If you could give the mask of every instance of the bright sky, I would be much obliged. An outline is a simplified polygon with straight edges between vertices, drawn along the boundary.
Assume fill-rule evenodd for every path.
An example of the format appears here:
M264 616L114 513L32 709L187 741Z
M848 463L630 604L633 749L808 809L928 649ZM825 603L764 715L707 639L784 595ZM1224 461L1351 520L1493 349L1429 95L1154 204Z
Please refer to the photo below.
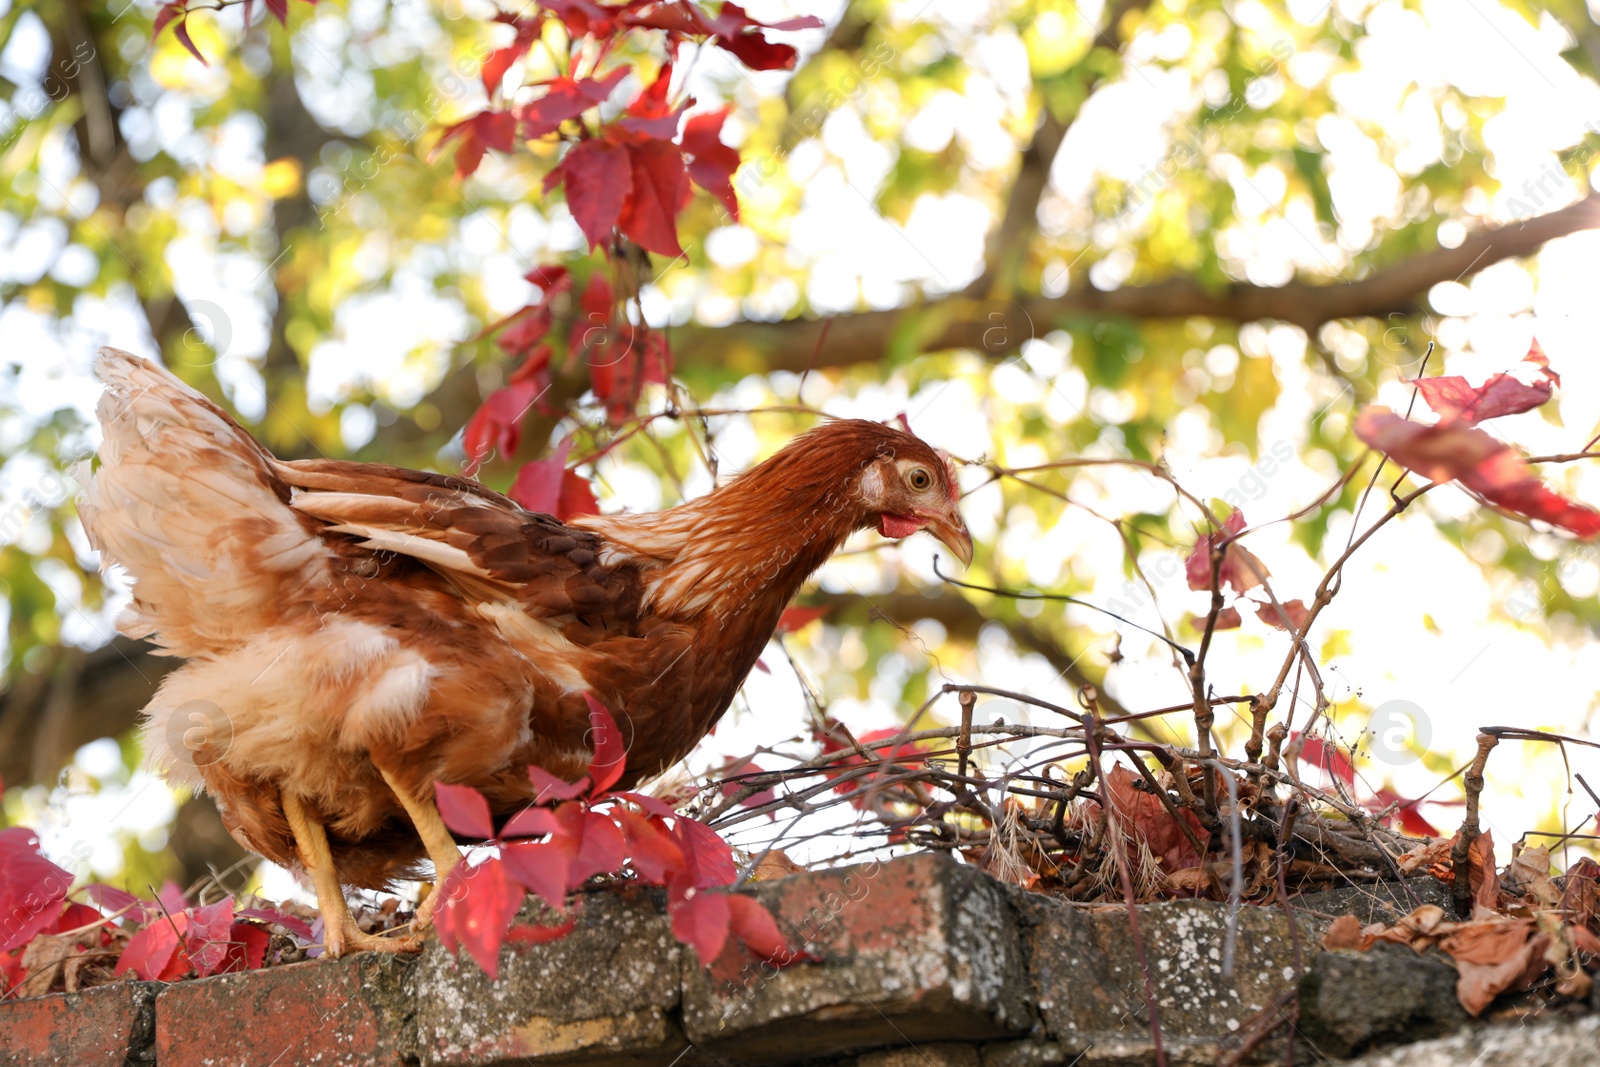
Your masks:
M1555 162L1600 116L1600 90L1559 59L1565 34L1548 16L1536 27L1487 0L1423 2L1420 11L1350 0L1337 8L1368 25L1359 71L1334 78L1337 111L1318 120L1341 226L1334 242L1317 238L1307 205L1286 196L1286 174L1218 152L1209 165L1236 187L1242 219L1217 238L1239 278L1275 285L1299 270L1334 274L1375 229L1401 214L1399 169L1412 174L1440 160L1441 133L1424 93L1449 85L1506 101L1484 132L1503 194L1466 205L1479 218L1500 223L1558 208L1582 193ZM1495 537L1476 540L1467 559L1434 529L1474 507L1458 490L1442 488L1376 538L1348 569L1343 593L1311 633L1315 648L1335 629L1349 636L1322 664L1340 733L1353 741L1371 708L1400 699L1420 706L1426 747L1466 759L1479 724L1509 723L1590 735L1600 651L1589 632L1516 609L1525 590L1489 583L1479 566L1505 550ZM851 97L785 159L786 180L805 190L798 214L779 228L764 225L776 199L755 188L746 207L754 225L722 228L707 239L713 261L735 267L759 255L773 231L789 234L783 256L808 270L804 296L819 311L894 305L914 292L958 289L977 273L990 212L968 191L923 196L902 225L871 208L895 151L868 131L872 93ZM1497 430L1534 453L1577 450L1600 420L1600 365L1591 356L1600 325L1600 232L1556 240L1528 264L1505 263L1431 293L1436 367L1476 380L1517 360L1535 332L1565 384L1549 412L1503 420ZM1242 492L1252 523L1281 516L1318 496L1336 475L1335 457L1304 447L1309 419L1347 424L1351 407L1328 376L1308 371L1303 334L1283 327L1247 329L1240 351L1220 344L1205 355L1202 374L1225 390L1241 360L1271 360L1284 390L1261 425L1261 455L1286 455L1268 474L1237 455L1217 459L1220 438L1198 404L1172 423L1167 456L1175 473L1201 498ZM1021 364L994 368L974 358L961 378L910 392L902 377L847 395L813 375L805 399L835 414L885 418L904 410L924 438L961 456L998 455L1012 465L1058 458L1048 444L1014 444L993 429L1042 396L1050 419L1114 424L1134 411L1135 396L1086 385L1061 334L1031 343ZM1190 34L1178 26L1131 42L1129 73L1085 106L1056 162L1043 218L1058 230L1090 226L1090 195L1103 176L1133 181L1166 159L1194 107L1217 92L1214 80L1158 65L1187 55ZM312 399L326 405L363 380L399 404L421 396L441 371L439 352L477 327L429 282L440 260L417 255L389 290L350 299L311 356ZM957 138L972 155L976 181L1012 165L1028 67L1021 41L967 2L907 0L894 17L931 21L940 31L922 47L959 49L975 67L962 92L938 92L906 121L900 138L930 152ZM247 418L263 409L255 362L266 347L265 259L216 252L217 235L256 226L249 212L219 219L159 181L150 198L182 219L167 257L182 296L227 334L219 373ZM37 414L67 403L88 414L95 395L88 360L101 342L150 353L151 339L129 292L82 299L72 322L55 323L14 304L0 311L0 351L23 354L21 374L0 383L0 402ZM1064 508L1043 524L1022 507L1004 515L992 487L965 503L973 533L1016 573L1044 588L1087 579L1099 604L1124 599L1121 542L1085 510ZM126 834L158 848L174 805L166 786L142 774L94 795L74 778L64 788L30 793L25 817L40 827L51 855L107 875L118 868ZM511 311L529 296L522 272L581 239L564 208L529 204L500 219L470 219L447 251L451 261L482 276L498 311ZM263 171L260 125L242 118L213 140L196 135L184 94L163 93L144 75L129 138L249 182ZM343 14L320 8L294 40L303 96L323 121L358 134L367 120L370 78L337 58L351 37ZM805 722L801 689L775 649L717 734L690 762L698 769L795 735ZM1484 815L1501 843L1549 819L1570 798L1558 753L1508 743L1497 753ZM648 296L652 317L680 321L782 316L802 294L782 280L739 302L681 271ZM0 278L82 281L93 266L51 221L26 226L0 213ZM933 541L916 537L900 546L831 562L819 577L823 588L873 593L904 575L932 587ZM986 633L974 659L943 662L948 679L1004 683L1064 703L1072 696L1043 662ZM1266 688L1287 648L1283 637L1252 620L1214 648L1210 673L1219 692ZM352 0L349 16L370 59L427 49L438 34L419 6ZM1182 681L1153 644L1129 633L1107 686L1130 709L1184 700ZM1073 498L1109 514L1164 509L1171 497L1143 474L1107 467L1078 478ZM1250 538L1283 599L1309 598L1322 572L1277 524ZM802 668L829 693L846 684L828 665L861 663L860 635L816 626L791 642ZM836 698L832 712L861 729L894 723L903 711L885 698L909 665L887 656L869 699ZM0 74L24 85L39 78L43 30L26 16L0 55ZM644 471L611 466L605 508L658 505L659 489ZM1332 326L1324 339L1343 360L1381 359L1404 371L1430 337L1409 337L1407 352L1366 352L1364 342ZM1204 607L1176 575L1134 617L1148 626ZM1600 592L1597 557L1563 552L1550 574L1578 597ZM20 456L0 468L0 506L8 508L48 476L39 462ZM1258 91L1321 83L1332 57L1295 53ZM794 395L794 378L744 381L707 404L736 407ZM754 429L736 417L718 435L724 471L759 459ZM37 181L63 202L84 195L70 155L57 149ZM78 754L79 775L117 781L115 746L102 741ZM1365 764L1413 796L1437 780L1420 765ZM1146 222L1138 210L1092 229L1096 244L1112 249ZM1368 121L1402 133L1408 146L1391 167L1360 127ZM110 635L105 620L68 609L68 638L90 646ZM197 100L223 91L222 76L190 65L174 75ZM1600 505L1600 469L1563 473L1565 490ZM1112 254L1096 268L1095 285L1118 285L1132 260ZM1072 621L1109 648L1111 620L1075 610ZM343 424L352 446L372 433L371 415L357 406ZM1254 0L1232 6L1241 25L1266 24L1274 16ZM1293 0L1291 14L1309 24L1329 17L1322 0ZM766 74L735 89L745 104L782 83ZM1600 759L1574 749L1571 767L1600 782ZM1558 558L1559 538L1528 533L1540 557ZM714 99L723 81L702 68L695 95ZM63 567L48 575L71 602L78 580ZM15 446L26 427L0 422L0 448ZM1350 517L1336 516L1329 546L1344 544ZM1406 394L1391 380L1380 399L1403 408ZM1156 551L1142 561L1151 574L1173 569ZM1440 825L1454 825L1454 809L1431 810ZM1098 4L1059 17L1097 19ZM1574 822L1591 812L1585 799L1570 808ZM286 876L271 877L268 892L287 892ZM373 263L389 254L375 233ZM917 633L936 647L937 626ZM1115 455L1110 434L1096 450Z

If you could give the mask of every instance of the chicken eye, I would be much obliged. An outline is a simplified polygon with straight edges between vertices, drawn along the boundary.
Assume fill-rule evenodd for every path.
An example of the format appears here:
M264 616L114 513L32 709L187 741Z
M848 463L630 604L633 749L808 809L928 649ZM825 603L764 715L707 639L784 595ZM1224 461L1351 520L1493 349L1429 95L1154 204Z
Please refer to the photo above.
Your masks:
M910 470L907 475L907 484L915 491L924 491L930 488L934 482L931 475L925 468L917 467Z

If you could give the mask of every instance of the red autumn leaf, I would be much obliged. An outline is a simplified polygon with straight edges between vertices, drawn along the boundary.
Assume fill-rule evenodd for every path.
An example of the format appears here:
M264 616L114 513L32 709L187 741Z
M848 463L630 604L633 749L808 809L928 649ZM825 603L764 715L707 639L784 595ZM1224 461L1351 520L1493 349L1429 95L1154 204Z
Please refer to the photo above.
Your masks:
M62 910L60 906L73 881L73 875L46 858L39 852L39 839L33 831L24 827L11 827L0 831L0 952L8 951L25 943L57 919Z
M1300 759L1329 774L1349 787L1354 785L1356 776L1353 764L1345 751L1316 737L1309 737L1300 750Z
M681 147L691 158L687 168L688 175L695 183L721 200L734 220L739 218L738 200L731 179L740 164L739 151L721 142L720 131L731 109L726 107L715 111L702 113L691 117L684 126Z
M573 443L573 435L569 434L558 443L547 457L524 464L519 471L508 495L531 512L553 515L560 520L567 517L559 513L562 477L565 472L565 463Z
M1211 550L1221 539L1227 542L1218 575L1219 585L1229 587L1241 594L1258 585L1270 574L1262 562L1236 541L1231 539L1242 531L1247 524L1241 510L1234 510L1223 523L1223 531L1219 534L1201 536L1185 563L1186 578L1191 589L1199 591L1209 591L1211 587Z
M602 40L610 34L616 11L607 8L591 0L539 0L540 6L554 12L576 39L588 35Z
M1600 535L1600 512L1561 497L1536 477L1512 448L1491 435L1454 419L1431 426L1406 420L1386 408L1374 404L1362 410L1355 423L1356 436L1402 466L1436 483L1454 480L1488 504L1527 518L1539 519L1585 538Z
M174 19L185 14L186 9L185 0L170 0L157 11L153 22L152 41L158 38L163 29ZM278 0L278 2L286 3L286 0Z
M493 51L483 64L481 72L486 94L492 97L501 84L505 74L512 64L525 53L538 36L542 25L539 20L524 20L499 12L494 20L514 26L515 36L512 44Z
M687 816L678 816L673 829L674 838L685 859L683 882L692 887L700 889L730 885L737 879L737 872L732 856L732 850L712 828Z
M477 866L457 865L436 891L445 895L435 914L435 925L445 948L453 953L464 946L492 981L497 978L500 947L525 895L521 886L508 875L501 860L492 858Z
M1535 340L1529 352L1518 368L1494 375L1478 386L1470 386L1461 376L1444 376L1418 380L1414 383L1429 406L1443 418L1456 419L1471 425L1492 418L1529 411L1542 405L1551 398L1554 386L1559 384L1559 376L1549 368L1548 360Z
M552 909L560 910L564 907L569 883L570 860L567 850L558 842L533 843L519 842L502 846L502 860L509 875L525 888L539 896Z
M224 973L255 970L262 967L270 940L269 934L259 926L246 922L235 922L232 927L226 958L217 973Z
M626 148L605 139L589 139L574 145L543 182L547 192L559 181L563 184L569 210L592 248L607 245L633 189L633 167Z
M516 120L512 112L487 110L472 116L447 128L433 149L435 155L452 139L460 140L456 158L456 177L459 181L476 172L487 148L509 153L515 144Z
M658 798L635 792L623 792L611 793L611 797L626 800L635 804L651 814L663 817L674 817L676 813L672 806Z
M209 66L209 64L193 42L188 32L185 18L174 24L174 33L176 38L202 65Z
M509 354L529 352L548 333L554 317L546 305L528 305L491 327L486 333L504 327L496 340L498 345ZM526 363L523 368L519 368L518 374L525 376Z
M585 775L570 783L545 771L541 768L530 765L528 769L529 777L535 788L536 792L534 803L543 804L553 801L567 801L586 794L590 788L590 781Z
M630 70L626 67L619 67L598 79L559 77L538 83L548 90L539 100L517 106L513 111L525 139L535 139L557 130L562 122L575 118L606 100Z
M1124 835L1144 845L1156 857L1165 873L1170 874L1200 865L1200 855L1195 850L1188 837L1176 823L1158 797L1134 788L1135 776L1129 769L1119 764L1103 780L1114 811L1123 828ZM1209 840L1210 834L1193 814L1185 810L1179 813L1203 848Z
M827 606L793 606L785 609L781 614L776 629L777 633L792 633L825 616L831 608Z
M594 812L583 812L581 845L571 857L571 866L568 873L568 888L576 888L593 875L615 873L621 869L627 856L626 842L622 832L608 815Z
M157 896L157 901L168 913L175 914L189 909L189 902L182 888L173 881L169 880L164 882Z
M234 900L230 895L215 903L189 909L190 921L185 932L185 950L198 976L206 977L219 972L226 963L233 940L234 919L233 910Z
M142 925L155 910L152 905L131 893L117 887L103 884L93 884L86 887L85 892L94 903L105 911L114 914L120 912L125 916L130 924Z
M794 954L770 911L756 899L732 893L727 897L730 907L732 933L754 953L767 962L779 963L789 960Z
M559 826L550 810L540 807L528 807L512 816L501 829L499 838L533 837L542 836L558 832Z
M488 802L481 792L470 786L435 782L436 803L439 813L446 825L454 832L463 836L486 840L494 837L494 829Z
M1420 800L1407 800L1389 788L1385 787L1376 791L1372 808L1374 812L1383 811L1392 805L1396 806L1393 815L1399 819L1402 831L1413 836L1438 837L1441 832L1419 813Z
M690 97L674 108L669 101L669 90L674 66L669 62L661 70L653 81L626 107L625 116L616 123L616 127L638 136L670 141L676 136L683 114L695 101Z
M1213 631L1220 631L1238 629L1242 624L1242 617L1239 609L1229 606L1219 610L1215 621L1212 625ZM1190 620L1192 628L1198 632L1203 632L1207 624L1207 615L1194 615Z
M593 757L587 772L594 783L593 793L597 796L604 793L621 778L626 766L627 744L611 713L590 694L586 692L584 698L590 710L591 727L590 734Z
M266 6L269 13L279 21L281 26L286 26L288 7L288 0L266 0Z
M686 173L681 152L676 145L656 141L626 145L632 168L632 191L619 221L621 230L640 247L658 254L677 257L683 254L676 235L676 216L680 206Z
M522 421L539 393L533 381L518 381L493 392L472 416L463 432L462 444L468 458L467 473L472 473L492 449L508 455L515 452L520 442Z
M737 780L740 776L763 773L763 769L750 758L728 760L718 771L725 779L721 784L721 789L724 796L733 796L740 792L748 783ZM740 801L741 806L756 807L777 799L773 789L764 789Z
M180 976L188 970L188 962L179 952L180 932L187 927L188 915L185 911L173 915L159 917L133 935L124 949L114 969L116 976L131 971L140 979L170 981Z
M617 806L610 812L622 830L633 869L643 880L655 884L664 884L672 873L682 869L685 863L682 851L674 841L670 831L659 817L650 817Z
M728 894L690 888L680 897L669 896L669 911L673 933L676 938L696 951L703 965L707 966L719 956L726 942L731 919L731 911Z
M1303 626L1309 610L1301 599L1281 603L1281 611L1270 603L1259 603L1257 613L1261 619L1277 629L1296 633Z
M239 919L250 919L279 926L304 941L312 940L311 926L302 920L275 910L260 908L239 909L235 917Z
M574 471L568 469L562 476L561 488L558 504L557 517L563 521L575 516L600 514L598 500L589 483Z

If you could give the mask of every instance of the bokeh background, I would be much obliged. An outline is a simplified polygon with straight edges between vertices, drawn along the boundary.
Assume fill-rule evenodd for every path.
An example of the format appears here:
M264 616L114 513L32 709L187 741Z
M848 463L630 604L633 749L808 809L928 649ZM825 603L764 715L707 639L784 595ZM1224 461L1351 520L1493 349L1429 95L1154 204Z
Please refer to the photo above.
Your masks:
M1578 452L1600 427L1600 213L1588 199L1600 136L1600 27L1583 4L1440 0L1022 2L761 0L754 16L821 15L827 27L785 35L802 51L796 71L751 73L713 49L686 64L694 97L735 107L723 136L744 155L739 222L701 195L681 218L686 257L653 263L642 311L671 335L681 393L720 415L658 421L583 471L606 509L649 510L700 494L816 420L798 407L885 420L903 413L917 433L961 458L979 582L1075 595L1193 644L1186 620L1207 603L1181 576L1200 516L1149 473L1118 464L1013 472L1078 457L1162 462L1194 495L1243 507L1280 598L1306 598L1349 539L1369 470L1292 522L1364 454L1350 427L1363 403L1407 404L1406 378L1444 371L1477 380L1520 361L1535 335L1564 379L1555 402L1495 427L1531 454ZM585 243L564 204L539 190L551 158L492 156L465 182L429 150L442 127L483 108L478 72L494 8L477 0L329 0L244 29L238 8L189 19L201 66L167 32L152 44L153 0L0 0L0 580L7 592L0 744L4 820L38 827L48 855L81 874L134 887L228 871L228 884L292 893L289 876L242 859L205 799L173 791L141 769L134 717L168 664L111 629L126 586L99 573L74 515L68 466L94 448L92 352L106 342L164 360L284 456L334 455L456 470L461 426L510 365L481 329L529 301L533 266L585 261ZM1486 512L1456 488L1440 488L1365 545L1311 636L1334 703L1329 741L1352 747L1364 794L1389 783L1449 832L1477 726L1515 723L1589 738L1600 684L1600 559L1594 547ZM767 745L805 754L820 709L860 731L899 723L945 681L987 682L1068 704L1083 683L1130 711L1186 702L1186 683L1161 644L1080 606L1009 600L940 585L930 538L891 544L865 533L802 596L829 614L782 640L684 773L699 774ZM1574 828L1596 808L1571 775L1600 781L1593 751L1504 743L1492 758L1483 816L1499 841ZM1267 689L1288 639L1247 613L1241 630L1219 635L1210 673L1219 693ZM577 396L566 416L529 425L528 456L573 431L594 447L615 435L591 397ZM1600 507L1600 472L1583 462L1545 470L1561 491ZM799 830L790 855L821 861L849 845ZM1157 737L1192 743L1193 723L1181 714L1147 724ZM1223 714L1217 728L1237 751L1248 725ZM503 489L515 466L498 462L482 476ZM665 392L648 388L639 413L664 410ZM1391 466L1362 522L1386 505Z

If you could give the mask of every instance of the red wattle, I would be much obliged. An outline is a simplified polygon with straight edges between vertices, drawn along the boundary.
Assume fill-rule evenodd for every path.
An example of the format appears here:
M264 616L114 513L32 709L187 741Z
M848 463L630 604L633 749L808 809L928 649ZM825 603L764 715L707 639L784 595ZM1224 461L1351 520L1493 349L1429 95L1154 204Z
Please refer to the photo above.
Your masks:
M903 538L917 532L922 528L923 523L912 517L885 513L881 516L879 528L879 532L886 538L896 539Z

